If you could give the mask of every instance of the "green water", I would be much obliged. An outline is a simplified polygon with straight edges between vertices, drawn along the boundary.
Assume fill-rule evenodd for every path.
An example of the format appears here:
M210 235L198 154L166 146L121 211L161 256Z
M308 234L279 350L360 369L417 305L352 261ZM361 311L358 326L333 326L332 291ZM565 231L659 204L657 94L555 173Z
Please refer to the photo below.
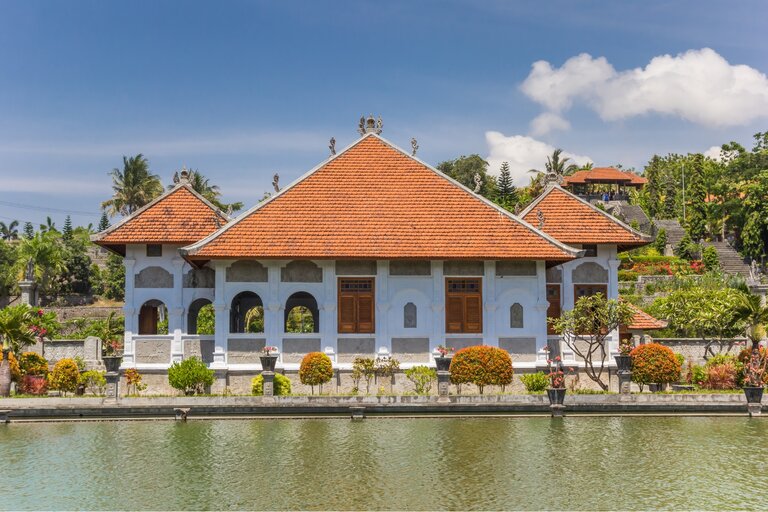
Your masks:
M643 417L570 417L560 421L547 418L497 418L371 419L354 423L344 419L204 420L179 423L168 421L137 421L0 425L0 448L3 469L0 475L0 507L7 509L389 509L401 510L468 509L762 509L768 508L768 421L748 418Z

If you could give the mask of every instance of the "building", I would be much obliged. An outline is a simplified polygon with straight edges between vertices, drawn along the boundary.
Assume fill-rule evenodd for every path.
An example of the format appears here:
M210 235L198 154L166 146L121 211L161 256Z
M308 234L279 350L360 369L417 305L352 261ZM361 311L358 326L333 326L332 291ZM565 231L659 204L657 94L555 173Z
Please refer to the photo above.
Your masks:
M196 355L217 371L217 389L247 390L249 379L259 371L259 351L266 345L278 347L279 367L291 373L308 351L325 351L339 368L348 370L356 357L394 356L405 366L431 363L435 348L441 344L459 348L477 344L500 346L511 353L516 369L535 368L543 363L547 346L559 349L559 339L548 331L546 318L572 306L575 297L599 291L618 298L617 251L649 243L650 239L554 184L518 217L492 203L381 137L376 129L368 128L354 144L332 156L289 186L232 220L196 193L184 179L158 199L93 238L94 242L125 257L126 286L124 366L162 374L172 362ZM197 334L198 313L210 303L215 313L215 333ZM288 328L296 310L303 313L302 329ZM619 339L617 332L610 344L614 349Z

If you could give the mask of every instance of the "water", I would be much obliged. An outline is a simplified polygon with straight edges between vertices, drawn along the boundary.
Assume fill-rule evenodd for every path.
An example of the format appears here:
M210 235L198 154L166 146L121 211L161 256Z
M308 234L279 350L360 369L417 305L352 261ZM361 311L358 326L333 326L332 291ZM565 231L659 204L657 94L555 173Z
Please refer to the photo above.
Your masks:
M388 509L401 510L468 509L768 509L768 422L746 418L642 417L496 418L368 419L362 423L339 419L203 420L180 423L168 421L140 421L20 424L0 425L0 450L3 462L0 477L0 509Z

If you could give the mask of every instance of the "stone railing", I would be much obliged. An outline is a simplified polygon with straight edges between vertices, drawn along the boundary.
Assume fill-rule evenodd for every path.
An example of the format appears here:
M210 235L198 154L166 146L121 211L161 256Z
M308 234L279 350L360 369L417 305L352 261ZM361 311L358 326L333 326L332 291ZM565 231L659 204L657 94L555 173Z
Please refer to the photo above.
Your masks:
M44 342L29 346L26 350L40 354L52 365L62 359L79 357L85 361L86 365L89 369L102 367L102 343L100 339L96 337L89 337L83 340L45 340Z

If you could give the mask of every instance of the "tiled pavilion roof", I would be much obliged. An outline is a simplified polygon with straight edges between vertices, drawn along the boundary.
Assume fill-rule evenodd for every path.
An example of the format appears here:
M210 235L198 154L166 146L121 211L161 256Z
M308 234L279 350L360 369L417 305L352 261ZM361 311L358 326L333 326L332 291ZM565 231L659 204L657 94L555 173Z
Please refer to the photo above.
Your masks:
M571 175L564 178L562 186L567 187L576 184L603 183L616 183L625 185L638 186L645 185L648 180L631 172L624 171L611 167L601 167L588 170L578 171Z

